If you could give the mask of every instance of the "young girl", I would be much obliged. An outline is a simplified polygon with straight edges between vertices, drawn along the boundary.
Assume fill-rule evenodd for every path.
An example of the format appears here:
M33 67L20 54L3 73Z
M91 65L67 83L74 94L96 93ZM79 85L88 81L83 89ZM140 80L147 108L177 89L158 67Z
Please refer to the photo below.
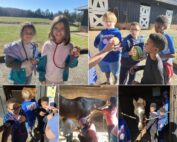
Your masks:
M77 58L79 55L79 51L77 48L73 48L73 46L70 42L70 32L69 23L67 19L63 16L57 16L53 20L49 35L49 39L44 45L42 51L42 57L39 62L38 67L39 75L39 79L42 84L59 84L64 82L62 81L67 81L69 72L69 67L73 67L77 66L78 62Z
M5 54L5 62L7 67L11 68L11 70L9 78L11 80L15 83L13 84L30 84L31 82L32 74L35 68L35 66L37 63L38 52L36 44L31 41L36 33L36 30L33 24L31 23L24 23L22 26L20 33L20 37L21 39L17 41L15 41L5 46L4 52Z

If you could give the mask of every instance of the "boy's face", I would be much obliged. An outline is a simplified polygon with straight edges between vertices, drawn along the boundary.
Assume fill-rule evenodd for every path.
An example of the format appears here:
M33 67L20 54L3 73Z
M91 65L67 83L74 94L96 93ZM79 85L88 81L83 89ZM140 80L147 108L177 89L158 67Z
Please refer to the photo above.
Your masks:
M62 42L63 38L64 40L65 34L65 27L63 23L57 23L53 28L53 29L52 33L57 43L58 42Z
M49 105L47 101L41 101L41 104L42 108L46 109L46 107L47 109Z
M165 113L164 112L160 112L160 114L162 117Z
M11 103L12 104L9 104L7 109L9 110L7 111L13 114L18 115L20 112L20 104L16 103Z
M155 32L158 33L163 33L164 31L164 29L165 31L167 27L163 24L156 22L155 23Z
M25 28L22 33L22 39L24 42L29 43L32 41L34 34L34 32L32 28Z
M150 39L148 39L145 45L145 51L148 53L158 53L159 51L159 49L155 47L153 41Z
M150 107L150 112L155 112L155 108L154 107Z
M130 34L134 37L138 37L140 33L140 26L136 25L132 25L130 28Z
M115 24L117 23L110 21L104 21L104 27L108 29L110 29L115 28Z

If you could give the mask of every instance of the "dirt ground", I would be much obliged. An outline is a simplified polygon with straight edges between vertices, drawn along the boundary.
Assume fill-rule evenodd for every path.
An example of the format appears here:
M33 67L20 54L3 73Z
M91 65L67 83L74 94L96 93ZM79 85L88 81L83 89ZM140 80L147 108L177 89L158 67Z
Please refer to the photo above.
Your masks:
M88 64L85 63L88 63L88 58L87 54L86 54L79 56L79 63L77 67L72 69L71 67L70 69L69 80L63 84L67 84L82 85L87 84L87 80L88 76L87 74L88 70ZM10 69L6 67L4 63L2 64L0 64L0 85L8 85L13 83L8 79L8 75L10 71ZM32 83L30 84L38 85L40 84L38 80L38 72L37 75L33 75Z
M96 55L94 54L98 53L98 50L93 46L94 40L96 36L101 31L89 31L89 50L91 54L91 56ZM98 65L97 64L96 69L98 78L97 83L98 84L104 83L106 81L106 77L105 77L104 73L102 73ZM168 32L166 33L168 33L172 36L175 41L177 40L177 30L175 29L170 29L166 31ZM154 32L154 30L142 30L141 33L145 38L145 40L146 40L149 34ZM172 84L177 84L177 68L174 68L174 76L172 80ZM138 81L140 81L142 77L143 71L138 71L140 72L137 72L135 80ZM122 36L124 37L129 34L129 31L127 30L121 30ZM143 61L139 64L145 64L145 61ZM176 46L177 48L177 45L175 45Z

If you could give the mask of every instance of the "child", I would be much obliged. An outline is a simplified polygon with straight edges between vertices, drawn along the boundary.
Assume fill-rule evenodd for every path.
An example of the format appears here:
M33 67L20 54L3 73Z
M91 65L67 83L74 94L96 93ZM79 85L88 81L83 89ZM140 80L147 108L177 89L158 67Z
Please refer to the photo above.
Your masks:
M162 15L158 17L157 18L155 21L155 30L156 32L164 35L167 41L167 45L165 46L164 51L163 49L160 53L160 56L163 62L164 68L164 74L165 80L165 84L169 84L171 83L171 79L173 75L173 59L171 58L174 58L175 51L175 47L174 42L172 38L169 34L165 33L166 28L167 30L168 24L168 18L166 16Z
M151 103L150 106L150 112L149 117L150 119L145 127L142 131L145 132L147 130L151 131L150 132L151 140L151 142L156 142L157 138L157 129L158 119L158 115L156 111L156 103Z
M87 120L87 118L82 118L79 120L79 124L80 124L82 128L80 134L79 133L78 137L80 141L81 142L98 142L98 138L97 137L95 125Z
M100 52L101 51L102 51L110 39L114 37L117 37L119 40L120 41L122 40L121 35L121 34L118 28L115 28L115 24L117 23L117 18L115 14L111 12L106 12L103 16L103 20L105 29L100 32L96 37L94 43L95 48L98 48ZM103 73L105 73L107 81L106 80L106 84L110 84L110 73L112 73L114 77L114 84L118 83L119 78L120 66L120 61L121 55L120 51L112 51L108 53L99 63L100 68Z
M158 138L158 142L163 142L164 132L165 127L168 123L168 117L164 108L162 106L160 109L158 120L158 136L159 134Z
M38 52L36 44L31 41L36 33L36 30L33 24L31 23L24 23L22 26L20 33L20 37L21 39L5 46L4 52L5 56L5 62L7 67L11 68L10 76L9 77L14 83L15 84L30 84L31 82L33 72L37 63Z
M139 62L140 61L135 61L132 59L132 55L136 54L136 50L134 50L134 46L140 46L143 52L144 44L144 40L142 36L139 36L140 32L140 28L141 30L139 23L135 22L132 22L130 26L130 33L127 37L126 36L122 42L121 46L123 47L122 50L121 66L120 75L120 79L119 83L122 84L127 84L126 83L131 85L135 78L135 74L130 74L129 72L131 67L138 64ZM128 74L129 74L129 76L128 83L127 81Z
M74 122L72 120L65 117L61 120L63 120L62 123L63 121L62 125L63 123L62 127L63 131L63 135L65 136L66 140L66 142L72 142L73 138L73 136Z
M113 128L118 124L117 113L117 98L113 96L112 96L109 101L110 101L110 105L104 108L98 109L100 108L96 108L96 110L103 112L104 115L106 120L108 132L109 138L110 141L110 135Z
M26 115L26 120L27 118L26 123L26 127L29 134L32 134L32 131L34 127L35 123L36 116L35 115L35 111L37 108L37 103L34 101L33 100L32 94L27 90L29 89L23 89L22 92L22 98L25 100L23 101L21 106L23 111L24 111Z
M39 62L38 67L39 75L39 79L42 84L60 84L68 80L69 71L69 67L76 67L78 63L79 49L77 48L73 48L73 46L70 42L70 32L69 23L67 19L63 16L57 16L53 20L49 35L49 39L43 46L42 53L42 57Z
M26 142L27 138L28 134L27 136L27 131L25 125L26 118L24 113L20 109L20 104L18 103L17 102L14 98L12 98L7 101L7 111L8 111L5 115L3 121L4 124L8 122L8 121L12 121L15 123L12 125L11 136L12 136L11 139L12 142ZM4 136L8 130L6 129L3 133Z
M148 53L147 58L145 66L136 66L132 67L131 71L131 73L133 69L133 72L138 70L140 69L144 69L143 76L141 82L141 84L164 84L163 66L163 64L159 55L159 52L163 50L165 48L166 44L166 40L164 36L160 34L155 33L150 35L148 39L146 44L145 45L145 51Z

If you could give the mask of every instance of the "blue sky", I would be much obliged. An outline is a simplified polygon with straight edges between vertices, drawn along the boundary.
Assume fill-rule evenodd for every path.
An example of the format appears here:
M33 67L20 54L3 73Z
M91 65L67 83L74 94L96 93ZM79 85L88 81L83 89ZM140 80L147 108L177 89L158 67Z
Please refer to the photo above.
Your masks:
M39 8L43 10L49 9L50 11L55 12L60 11L58 10L62 11L66 9L72 12L76 8L80 7L81 6L87 5L88 1L89 0L0 0L0 7L10 7L15 8L26 9L35 10Z

